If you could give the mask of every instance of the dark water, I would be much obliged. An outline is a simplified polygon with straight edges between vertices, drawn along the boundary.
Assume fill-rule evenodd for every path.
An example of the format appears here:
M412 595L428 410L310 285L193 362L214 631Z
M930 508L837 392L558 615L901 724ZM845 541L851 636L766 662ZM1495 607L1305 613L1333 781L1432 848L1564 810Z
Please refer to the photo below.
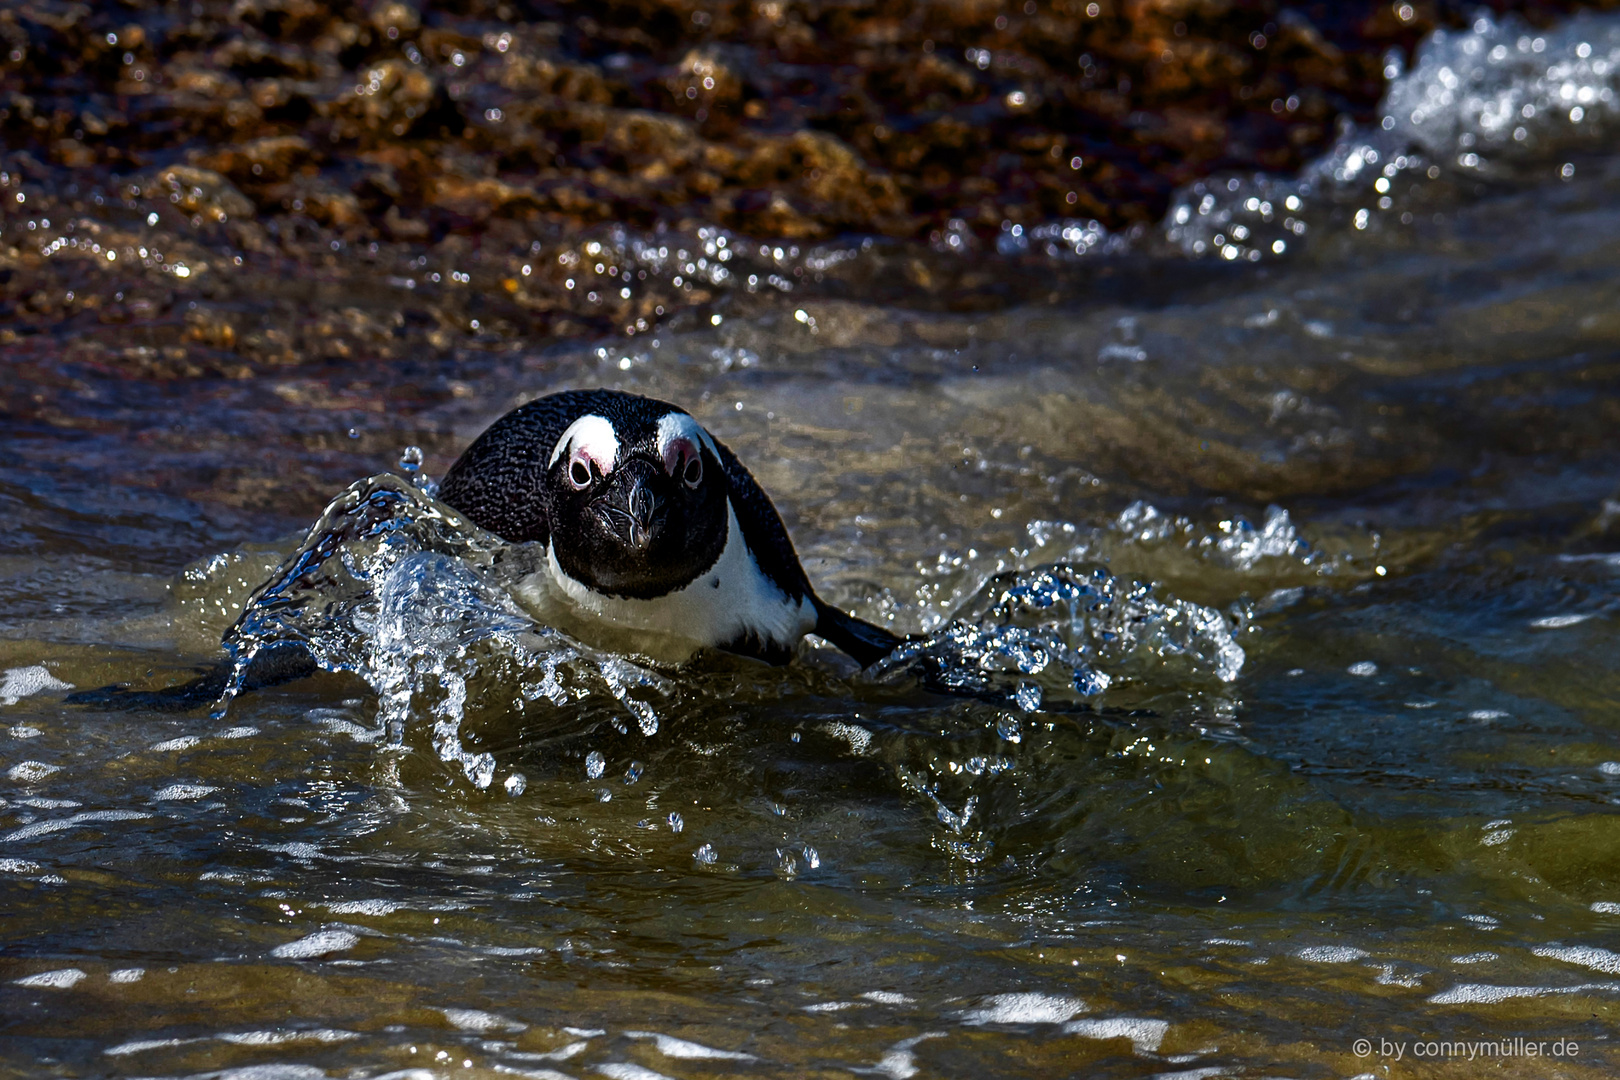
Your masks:
M1079 258L1008 237L1005 271L1052 287L999 314L941 314L921 276L954 273L964 255L852 247L840 266L851 300L737 299L718 321L590 348L213 380L131 382L33 350L12 358L1 537L0 1069L15 1075L429 1076L1010 1075L1166 1076L1613 1075L1620 972L1620 674L1615 671L1620 529L1620 159L1611 152L1616 23L1591 19L1537 41L1491 25L1444 42L1396 91L1431 92L1448 131L1423 144L1421 122L1347 140L1308 182L1240 180L1187 194L1188 220ZM294 548L330 498L421 444L430 476L505 408L544 391L600 383L677 400L733 447L774 495L823 596L930 642L874 676L813 645L785 670L714 657L673 674L590 652L528 623L502 599L499 560L477 535L434 522L427 497L395 481L389 538L353 538L298 616L334 673L177 715L64 705L67 688L175 683L212 658L247 594ZM1417 1042L1531 1039L1557 1062ZM1563 111L1517 137L1496 118L1551 100ZM1390 160L1391 137L1409 138L1386 188L1357 187ZM1270 226L1295 239L1275 259Z

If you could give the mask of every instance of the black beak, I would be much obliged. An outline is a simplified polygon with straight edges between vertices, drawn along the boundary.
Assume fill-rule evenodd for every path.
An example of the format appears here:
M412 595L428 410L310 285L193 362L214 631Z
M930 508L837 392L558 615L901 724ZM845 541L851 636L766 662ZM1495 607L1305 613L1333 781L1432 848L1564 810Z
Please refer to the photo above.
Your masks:
M663 500L653 488L655 466L645 462L632 459L620 467L620 475L598 502L598 508L612 531L623 539L634 550L643 551L650 545L663 524Z

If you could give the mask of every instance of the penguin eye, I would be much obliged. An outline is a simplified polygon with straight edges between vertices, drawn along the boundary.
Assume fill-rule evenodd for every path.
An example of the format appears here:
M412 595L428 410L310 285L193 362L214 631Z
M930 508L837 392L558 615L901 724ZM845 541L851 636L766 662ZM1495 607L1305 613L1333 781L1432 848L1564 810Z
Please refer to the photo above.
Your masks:
M693 456L686 465L683 471L683 480L689 488L695 488L701 481L704 473L700 456Z
M589 486L591 479L591 470L584 460L576 458L570 465L568 476L571 484L577 489L583 489Z

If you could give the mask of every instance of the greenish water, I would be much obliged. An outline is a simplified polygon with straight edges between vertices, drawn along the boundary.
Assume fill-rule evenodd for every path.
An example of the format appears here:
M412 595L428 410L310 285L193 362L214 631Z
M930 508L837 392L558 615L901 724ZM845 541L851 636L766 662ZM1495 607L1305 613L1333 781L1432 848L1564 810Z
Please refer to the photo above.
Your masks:
M852 250L826 296L733 295L714 321L596 347L154 384L69 367L41 344L14 356L0 493L0 1072L21 1076L568 1076L1233 1076L1614 1075L1620 976L1620 723L1616 588L1620 567L1620 159L1591 142L1520 155L1492 177L1452 169L1357 229L1355 201L1328 200L1287 260L1189 261L1146 240L1111 256L1006 255L1029 300L995 313L954 313L924 279L962 273L961 255ZM924 656L871 676L812 644L785 670L716 657L672 673L578 650L502 608L497 561L475 535L423 525L426 501L401 483L394 546L356 540L301 616L339 672L236 698L222 717L64 705L67 688L169 685L211 660L243 601L339 492L420 444L435 476L485 424L522 399L583 384L617 386L680 402L738 453L776 500L822 595L901 631L933 635ZM1576 1055L1437 1057L1420 1043L1573 1039ZM1090 583L1082 609L992 604L1010 584L1037 594L1053 582ZM1029 661L1009 628L1055 635L1078 653Z

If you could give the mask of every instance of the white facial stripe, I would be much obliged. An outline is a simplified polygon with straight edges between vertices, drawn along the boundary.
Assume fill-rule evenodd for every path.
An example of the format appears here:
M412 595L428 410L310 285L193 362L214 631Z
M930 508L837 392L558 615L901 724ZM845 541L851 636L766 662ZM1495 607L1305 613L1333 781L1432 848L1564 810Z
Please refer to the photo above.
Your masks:
M556 463L565 452L577 452L595 463L601 475L605 476L612 472L617 457L619 442L611 422L599 415L591 414L577 419L562 435L553 449L548 462L548 468Z
M695 447L704 447L718 460L719 456L711 435L689 415L682 413L669 413L660 419L657 432L659 457L670 467L671 457L669 452L672 443L679 439L685 439Z

